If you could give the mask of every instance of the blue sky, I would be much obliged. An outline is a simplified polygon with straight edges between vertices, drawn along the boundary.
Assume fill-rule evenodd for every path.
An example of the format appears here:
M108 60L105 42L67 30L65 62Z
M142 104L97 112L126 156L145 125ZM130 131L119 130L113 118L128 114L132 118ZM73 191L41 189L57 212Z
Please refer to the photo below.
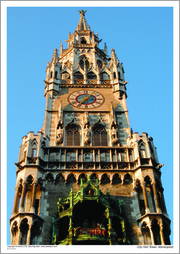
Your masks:
M43 125L45 112L44 84L47 62L51 60L53 51L56 47L59 51L61 41L64 48L68 47L66 41L69 32L73 33L79 21L79 15L78 10L82 9L87 10L86 17L87 22L90 26L91 30L98 33L99 37L102 41L99 48L103 48L105 43L107 44L109 56L113 47L119 59L123 64L125 71L125 79L129 81L127 85L127 105L129 113L130 125L134 132L147 132L149 136L153 137L154 143L157 148L159 162L165 164L162 168L162 181L167 209L171 223L171 242L173 243L173 129L173 7L116 7L86 7L78 5L80 7L8 7L7 12L7 126L7 244L10 244L9 221L12 211L15 190L16 176L16 166L13 164L18 161L19 148L22 141L22 137L30 131L37 133ZM174 169L175 176L177 169Z

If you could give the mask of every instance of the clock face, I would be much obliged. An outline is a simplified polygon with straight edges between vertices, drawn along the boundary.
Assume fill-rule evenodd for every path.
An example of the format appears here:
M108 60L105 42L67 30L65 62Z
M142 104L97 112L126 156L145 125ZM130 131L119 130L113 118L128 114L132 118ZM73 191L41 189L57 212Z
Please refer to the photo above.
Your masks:
M79 108L86 109L92 109L102 105L104 101L104 97L99 93L95 91L87 90L81 90L79 91L73 92L73 93L69 95L69 103L74 106Z

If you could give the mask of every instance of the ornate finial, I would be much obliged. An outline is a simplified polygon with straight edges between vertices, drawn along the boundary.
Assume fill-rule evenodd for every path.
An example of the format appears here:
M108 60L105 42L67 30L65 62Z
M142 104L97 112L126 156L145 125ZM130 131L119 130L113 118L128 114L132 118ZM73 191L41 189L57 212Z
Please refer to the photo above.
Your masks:
M87 11L86 9L86 11L82 10L78 12L80 13L80 14L84 16Z

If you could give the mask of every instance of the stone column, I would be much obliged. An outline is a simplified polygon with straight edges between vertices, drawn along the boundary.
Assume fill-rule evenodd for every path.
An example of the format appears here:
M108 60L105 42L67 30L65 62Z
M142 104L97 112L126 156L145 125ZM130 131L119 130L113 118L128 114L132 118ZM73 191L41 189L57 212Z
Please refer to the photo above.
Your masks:
M31 210L34 214L35 210L35 205L36 193L37 183L34 183L33 186L32 197L32 201Z
M152 183L154 195L156 204L156 211L157 213L161 213L161 209L160 211L158 196L157 197L156 183L154 182Z
M163 232L163 224L160 224L160 232L161 244L164 245L165 245L164 237Z
M31 231L31 225L29 223L29 230L28 228L27 236L26 245L30 245Z
M145 213L150 213L150 211L148 205L147 195L146 190L146 184L147 183L143 182L142 187L144 197L145 207Z
M154 235L152 230L152 226L150 225L149 227L151 238L152 245L155 245L154 239Z
M24 182L23 185L22 193L21 200L20 208L19 212L23 212L24 210L24 204L26 192L26 182Z
M43 218L44 218L44 213L43 209L44 205L44 196L45 188L43 187L40 188L41 192L40 206L40 212L39 216Z
M15 188L15 194L14 203L13 210L13 214L18 212L18 207L19 193L19 188L17 185Z
M129 152L127 148L125 151L126 152L127 162L129 162Z

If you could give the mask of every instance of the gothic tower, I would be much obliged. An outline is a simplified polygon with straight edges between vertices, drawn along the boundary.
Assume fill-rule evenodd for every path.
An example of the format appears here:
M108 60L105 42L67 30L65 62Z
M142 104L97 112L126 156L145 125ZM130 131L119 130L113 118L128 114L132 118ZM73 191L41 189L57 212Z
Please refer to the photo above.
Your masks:
M144 132L140 135L132 132L130 127L126 102L127 94L126 81L124 77L124 67L119 61L113 48L109 58L106 43L103 49L99 47L101 40L90 28L85 19L85 11L81 10L79 23L73 34L69 34L67 41L68 46L65 50L61 42L60 53L55 48L51 61L47 64L44 96L46 100L45 116L42 130L36 134L30 132L22 139L17 166L14 204L10 221L11 245L97 245L161 245L170 244L170 221L167 214L163 193L163 189L161 181L161 167L164 165L159 163L153 139Z

